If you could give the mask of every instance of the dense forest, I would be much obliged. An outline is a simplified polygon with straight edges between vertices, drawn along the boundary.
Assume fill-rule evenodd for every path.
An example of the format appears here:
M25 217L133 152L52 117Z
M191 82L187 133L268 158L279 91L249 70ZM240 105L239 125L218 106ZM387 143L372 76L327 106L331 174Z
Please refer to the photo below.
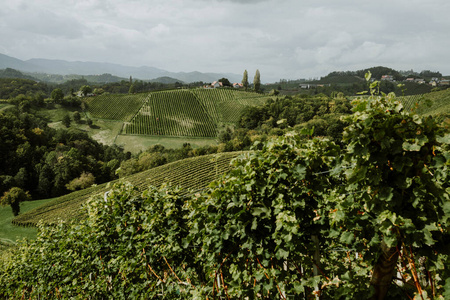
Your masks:
M0 171L0 189L1 195L13 187L18 187L28 191L34 199L59 196L71 190L84 188L96 183L101 183L113 180L116 176L115 171L122 161L130 157L130 153L124 153L122 149L116 146L107 146L100 144L92 139L85 133L72 129L61 129L57 130L50 128L44 120L35 115L15 109L11 110L6 113L0 113L0 141L2 145L0 153L1 166ZM81 179L87 179L84 183Z

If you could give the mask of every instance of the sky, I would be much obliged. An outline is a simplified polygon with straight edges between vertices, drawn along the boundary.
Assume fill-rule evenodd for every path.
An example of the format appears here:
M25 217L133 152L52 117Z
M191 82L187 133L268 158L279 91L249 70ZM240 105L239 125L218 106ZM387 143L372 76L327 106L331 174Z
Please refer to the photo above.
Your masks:
M450 75L450 0L378 0L374 1L358 0L85 0L0 0L0 53L24 60L35 58L104 62L133 66L151 66L174 72L189 72L193 71L243 74L248 69L250 82L257 68L261 72L261 82L272 82L282 79L319 78L333 71L353 71L376 66L384 66L399 70L426 70L439 71L444 75Z

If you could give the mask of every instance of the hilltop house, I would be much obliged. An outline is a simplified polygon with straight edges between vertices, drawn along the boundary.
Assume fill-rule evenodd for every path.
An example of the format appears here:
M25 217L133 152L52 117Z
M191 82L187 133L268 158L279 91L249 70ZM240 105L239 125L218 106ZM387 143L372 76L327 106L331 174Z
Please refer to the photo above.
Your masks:
M299 87L302 89L308 89L315 88L319 85L315 84L306 83L302 83L298 85L300 86Z
M446 79L442 79L440 82L441 87L442 85L449 86L450 84L450 80Z
M215 88L222 87L223 87L223 86L222 82L216 81L214 81L211 85L211 87Z
M381 80L384 81L394 81L394 79L393 75L382 75Z
M418 78L414 80L416 81L415 82L420 84L424 84L427 82L423 79Z

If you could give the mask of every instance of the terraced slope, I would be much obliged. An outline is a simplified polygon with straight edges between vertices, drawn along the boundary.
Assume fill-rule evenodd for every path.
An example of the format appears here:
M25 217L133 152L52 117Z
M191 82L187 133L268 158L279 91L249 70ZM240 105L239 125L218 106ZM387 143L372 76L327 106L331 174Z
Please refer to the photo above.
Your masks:
M224 153L214 154L191 158L171 163L136 174L123 179L143 190L151 185L156 186L160 186L164 183L181 186L185 191L183 192L187 194L192 190L198 190L206 188L209 184L231 169L230 162L232 159L246 152L232 152ZM59 197L38 208L18 216L13 220L13 224L24 226L36 226L40 219L45 223L55 223L60 219L66 221L72 219L76 219L84 217L80 207L93 195L107 192L111 183L100 185Z
M87 104L89 112L93 118L125 121L129 121L139 110L146 101L149 95L150 94L145 93L140 94L135 94L131 95L125 94L109 94L92 97L87 98L85 101Z
M216 137L219 124L237 122L242 112L245 107L263 105L270 96L263 95L251 92L238 91L233 89L194 89L192 90L175 90L127 95L104 95L87 98L86 102L88 110L92 118L123 121L124 125L121 134L132 135L167 136L186 137Z
M173 91L167 91L157 92L149 94L148 99L136 115L130 122L126 124L125 131L126 134L136 134L153 135L174 136L207 137L214 137L217 135L216 128L216 123L210 114L208 114L204 107L193 93L187 90L175 90Z
M192 91L198 98L205 107L209 114L218 122L229 123L233 123L238 121L243 109L247 106L256 106L263 105L269 97L260 94L234 90L230 89L196 89Z
M402 103L404 107L407 111L413 111L419 104L420 103L424 101L424 95L422 94L419 95L403 96L398 97L398 98Z
M425 100L431 101L431 106L421 107L418 112L421 114L428 115L450 114L450 89L446 90L428 93L423 95Z

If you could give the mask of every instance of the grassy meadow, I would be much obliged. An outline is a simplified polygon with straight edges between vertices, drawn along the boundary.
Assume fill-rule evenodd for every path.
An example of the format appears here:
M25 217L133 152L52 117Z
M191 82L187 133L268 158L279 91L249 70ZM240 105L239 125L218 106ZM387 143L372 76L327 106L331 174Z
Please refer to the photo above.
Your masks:
M32 239L36 238L37 229L34 227L28 227L16 226L11 223L14 218L14 216L10 207L8 206L0 206L0 245L9 245L14 244L17 239L25 238ZM20 213L22 214L32 210L41 206L52 200L50 199L44 199L42 200L29 201L21 203L20 208L21 209Z

